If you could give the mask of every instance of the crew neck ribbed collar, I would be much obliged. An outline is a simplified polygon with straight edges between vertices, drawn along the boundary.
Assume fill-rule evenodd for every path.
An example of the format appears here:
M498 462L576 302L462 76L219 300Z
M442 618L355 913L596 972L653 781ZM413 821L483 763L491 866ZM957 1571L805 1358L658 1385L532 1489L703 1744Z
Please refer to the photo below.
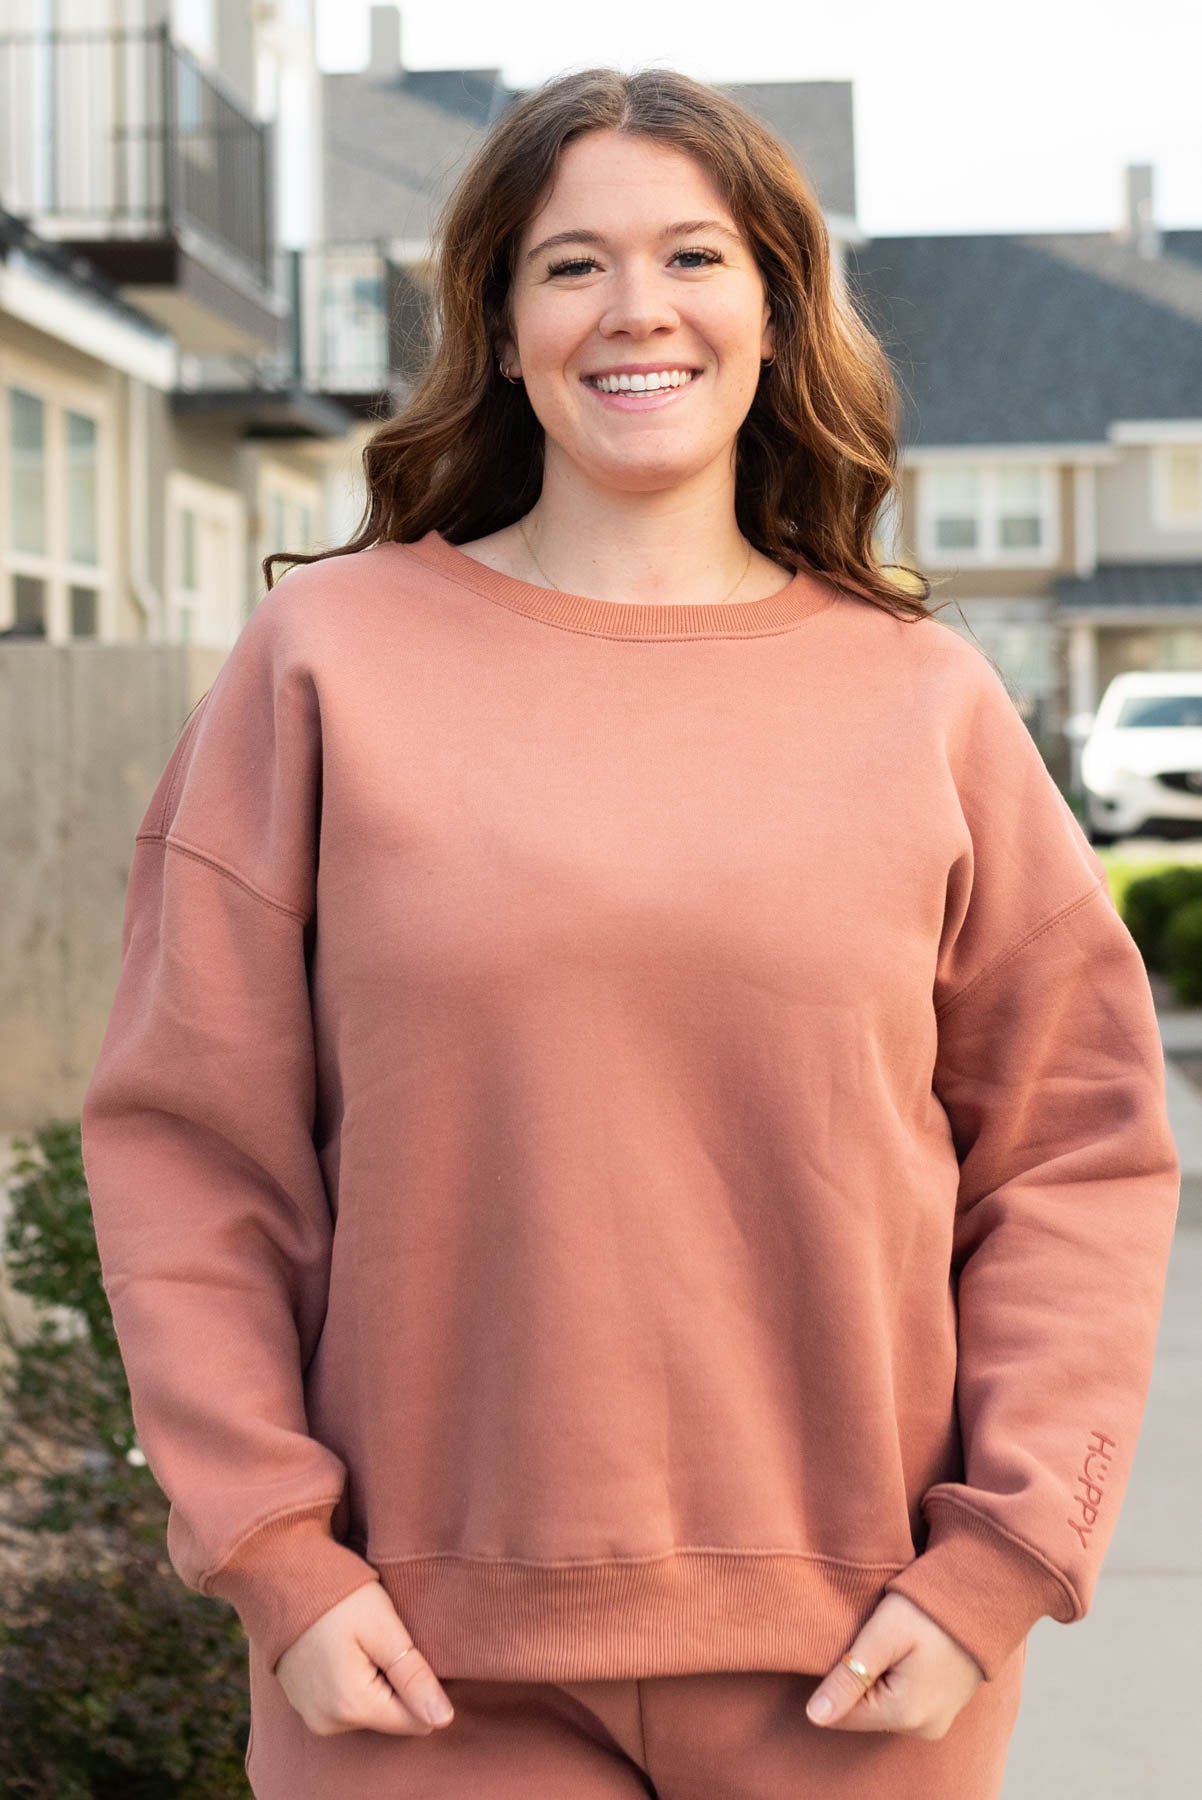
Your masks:
M839 590L815 571L801 570L777 593L751 601L689 604L622 602L578 595L538 586L494 569L475 559L433 529L402 548L435 570L499 604L549 624L593 635L645 640L760 636L789 630L832 604Z

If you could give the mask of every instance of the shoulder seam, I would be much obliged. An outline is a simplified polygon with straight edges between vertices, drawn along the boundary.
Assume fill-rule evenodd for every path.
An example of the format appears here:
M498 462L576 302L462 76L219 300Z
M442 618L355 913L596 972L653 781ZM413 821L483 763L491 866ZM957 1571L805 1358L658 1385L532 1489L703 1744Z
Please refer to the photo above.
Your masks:
M975 975L935 1008L935 1016L940 1019L963 998L996 970L1019 953L1037 938L1052 929L1104 889L1108 890L1107 877L1103 874L1095 879L1088 890L1065 903L1042 921L1030 929L1014 943L1000 952Z
M271 909L306 923L309 915L301 909L279 900L267 893L233 867L212 854L201 850L174 835L157 830L147 830L136 833L135 842L159 842L185 856L210 867L234 882L254 898Z
M158 823L160 833L163 833L184 769L183 749L204 709L203 703L208 697L208 690L185 721L179 734L172 755L175 765L159 814Z

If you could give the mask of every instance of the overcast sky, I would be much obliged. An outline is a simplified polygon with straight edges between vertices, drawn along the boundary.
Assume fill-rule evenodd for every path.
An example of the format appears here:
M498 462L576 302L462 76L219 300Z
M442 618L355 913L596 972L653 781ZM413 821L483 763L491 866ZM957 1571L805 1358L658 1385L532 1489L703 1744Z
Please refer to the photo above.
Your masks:
M705 81L848 80L853 83L858 221L868 235L1005 231L1110 230L1119 220L1124 164L1153 163L1157 218L1163 226L1202 226L1202 0L1013 0L986 8L965 0L828 0L820 6L777 0L737 0L726 8L685 0L611 0L593 8L487 0L410 0L401 7L403 60L410 68L499 68L508 85L528 86L570 69L602 63L627 69L647 64L670 65ZM368 58L368 0L318 0L319 60L326 70L359 68Z

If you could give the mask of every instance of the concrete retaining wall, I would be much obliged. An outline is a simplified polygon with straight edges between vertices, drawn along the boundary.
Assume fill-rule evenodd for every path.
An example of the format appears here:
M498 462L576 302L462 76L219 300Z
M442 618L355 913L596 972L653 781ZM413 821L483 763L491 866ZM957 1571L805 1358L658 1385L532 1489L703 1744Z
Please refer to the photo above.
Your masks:
M0 868L3 872L0 920L0 1130L27 1131L53 1117L76 1116L100 1042L117 978L124 903L135 832L188 713L210 685L224 659L224 651L183 645L73 643L65 645L20 641L0 644Z

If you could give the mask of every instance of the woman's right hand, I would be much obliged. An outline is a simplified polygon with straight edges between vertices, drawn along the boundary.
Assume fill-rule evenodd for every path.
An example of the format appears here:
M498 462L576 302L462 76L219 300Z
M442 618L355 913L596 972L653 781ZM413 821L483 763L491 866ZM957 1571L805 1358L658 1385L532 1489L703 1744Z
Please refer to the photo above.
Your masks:
M425 1736L452 1717L449 1699L410 1636L379 1580L360 1586L318 1618L284 1651L274 1670L288 1699L312 1732L322 1737L363 1728L400 1735ZM441 1700L447 1716L437 1719L432 1709Z

